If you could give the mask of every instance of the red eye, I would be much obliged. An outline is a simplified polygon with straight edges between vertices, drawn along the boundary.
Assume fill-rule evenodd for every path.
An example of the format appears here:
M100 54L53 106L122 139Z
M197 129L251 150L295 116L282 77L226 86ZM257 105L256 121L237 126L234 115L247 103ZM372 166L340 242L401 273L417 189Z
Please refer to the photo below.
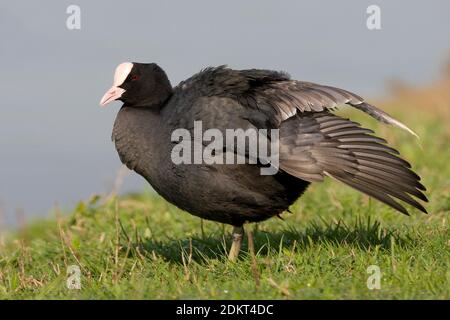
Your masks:
M139 76L137 75L132 75L131 80L134 81L138 80L139 78Z

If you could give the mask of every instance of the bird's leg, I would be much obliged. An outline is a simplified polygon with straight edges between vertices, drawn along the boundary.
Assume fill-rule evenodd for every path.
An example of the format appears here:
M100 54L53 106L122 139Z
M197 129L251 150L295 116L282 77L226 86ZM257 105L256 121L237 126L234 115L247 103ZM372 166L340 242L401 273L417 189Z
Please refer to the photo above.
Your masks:
M258 290L260 286L260 274L258 270L257 262L255 252L254 242L253 235L251 228L247 231L248 242L248 246L250 253L252 262L251 266L251 270L253 274L255 280L256 290Z
M239 254L241 248L243 236L244 234L244 230L243 226L235 227L237 226L233 227L233 232L232 236L233 240L232 245L229 252L228 258L231 262L235 262Z

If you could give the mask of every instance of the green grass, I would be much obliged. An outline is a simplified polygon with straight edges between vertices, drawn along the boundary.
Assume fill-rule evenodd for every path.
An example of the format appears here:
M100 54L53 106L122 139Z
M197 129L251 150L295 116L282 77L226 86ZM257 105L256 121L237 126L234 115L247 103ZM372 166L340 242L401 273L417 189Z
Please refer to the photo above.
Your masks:
M198 219L176 208L150 192L118 198L95 197L78 205L73 211L55 215L53 219L32 223L0 240L0 298L5 299L148 299L379 299L450 299L450 290L448 213L450 209L450 168L449 163L450 137L447 120L442 117L432 116L427 112L393 113L415 129L421 137L422 150L415 139L398 130L377 125L369 120L364 121L395 145L421 175L429 191L428 216L412 209L410 217L399 214L390 208L333 181L313 185L291 209L293 214L285 213L282 220L275 218L260 224L246 226L254 233L256 253L255 265L248 251L246 241L237 264L226 261L226 251L230 244L230 227ZM68 265L78 265L81 269L82 290L69 290L66 286ZM369 290L366 285L369 265L379 265L382 274L380 290ZM352 116L359 120L364 117L352 112Z

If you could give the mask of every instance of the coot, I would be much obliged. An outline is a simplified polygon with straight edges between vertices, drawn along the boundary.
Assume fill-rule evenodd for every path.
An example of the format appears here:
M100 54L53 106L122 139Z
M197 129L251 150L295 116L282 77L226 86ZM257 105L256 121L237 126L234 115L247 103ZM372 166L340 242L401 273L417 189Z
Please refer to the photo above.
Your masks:
M196 216L234 226L232 246L228 258L235 260L240 249L244 223L262 221L282 213L302 194L311 182L321 181L327 176L346 184L394 208L403 214L409 214L398 199L426 213L426 209L414 197L427 202L419 176L411 170L410 164L401 158L396 150L386 145L386 141L372 135L373 131L363 128L357 123L331 113L337 106L346 104L368 114L379 121L400 127L414 134L409 128L355 94L335 87L294 80L287 73L267 70L233 70L224 66L206 68L173 88L166 74L156 63L125 63L119 64L115 72L113 85L101 99L101 106L118 99L124 103L115 120L112 137L121 161L129 168L144 177L161 196L171 203ZM256 142L250 140L243 150L229 141L209 153L214 157L240 156L246 160L244 164L234 161L181 161L195 159L195 152L186 149L178 150L182 160L174 159L175 150L183 142L187 146L208 147L208 142L195 136L199 123L204 134L211 128L225 135L227 130L246 132L255 130L259 142L270 144L277 142L274 157L265 157L263 153L251 154L249 145ZM263 174L262 169L273 167L275 172Z

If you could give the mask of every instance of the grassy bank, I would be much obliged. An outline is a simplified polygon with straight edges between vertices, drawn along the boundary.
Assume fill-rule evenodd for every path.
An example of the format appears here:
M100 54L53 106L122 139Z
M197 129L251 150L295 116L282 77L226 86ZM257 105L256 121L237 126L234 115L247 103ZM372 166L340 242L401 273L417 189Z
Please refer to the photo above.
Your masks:
M425 90L416 99L409 92L381 105L416 131L421 137L420 141L399 130L380 125L356 112L351 112L352 117L372 128L400 150L403 155L423 178L430 201L427 207L429 216L414 210L409 218L334 181L313 185L291 209L294 214L284 213L283 220L275 219L256 225L247 226L255 235L256 261L252 261L245 244L238 263L229 263L226 259L231 229L215 223L201 220L181 211L150 192L118 198L97 196L79 204L72 212L54 213L54 218L33 223L14 233L0 239L0 299L25 298L39 299L44 298L90 298L157 299L161 298L278 299L317 299L340 298L361 299L450 298L450 237L448 229L448 213L450 209L450 138L449 121L450 99L447 88L434 94ZM81 290L67 289L67 268L71 265L79 266L81 273ZM367 268L372 265L379 266L381 273L380 289L369 290L367 286L368 273ZM424 99L428 93L432 99Z

